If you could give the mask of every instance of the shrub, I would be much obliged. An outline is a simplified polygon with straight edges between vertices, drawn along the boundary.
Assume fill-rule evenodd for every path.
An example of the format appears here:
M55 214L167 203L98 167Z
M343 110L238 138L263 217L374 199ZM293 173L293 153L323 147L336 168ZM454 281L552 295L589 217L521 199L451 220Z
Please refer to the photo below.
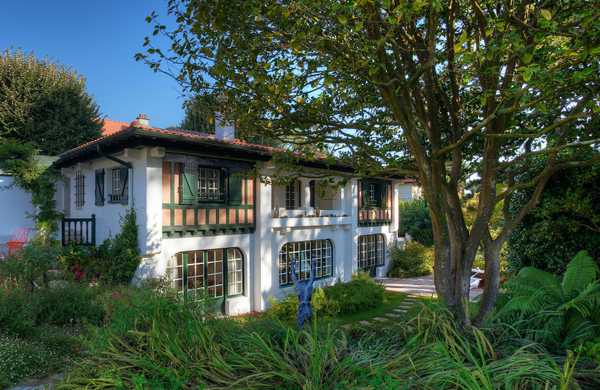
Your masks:
M98 289L74 284L66 284L58 287L45 289L36 291L33 297L33 304L36 309L36 323L41 324L49 324L61 326L88 323L99 325L104 317L104 312L103 308L97 300Z
M6 334L15 335L26 336L34 333L37 313L36 312L36 306L31 304L31 294L27 293L21 289L14 289L0 288L0 330Z
M0 277L5 279L14 281L17 287L27 288L32 291L37 284L41 284L45 282L44 277L47 271L52 267L56 266L59 253L59 249L52 245L47 245L34 241L24 246L22 250L16 252L10 256L7 260L0 262Z
M399 234L403 235L407 233L416 241L424 245L429 246L433 245L433 238L432 225L427 202L421 199L401 202L400 207L400 218Z
M362 273L353 276L352 280L347 283L338 283L324 289L325 294L328 300L335 303L334 304L340 314L350 314L379 306L383 303L385 288L380 284L376 282L367 274Z
M59 262L62 267L74 280L79 281L88 280L88 281L97 279L100 277L102 270L102 265L97 253L96 248L76 245L70 245L63 248L61 255L59 257Z
M132 207L124 216L121 222L121 232L112 239L106 239L98 249L97 255L100 266L101 279L106 282L112 284L126 284L130 283L140 262L140 258L138 242L138 230L135 211Z
M99 292L98 288L90 288L77 284L66 284L61 287L36 289L32 292L27 292L22 289L0 289L0 328L3 332L24 337L35 336L38 326L47 324L63 326L87 323L100 324L104 316L104 310L97 298Z
M600 166L596 165L572 170L565 174L552 176L545 188L539 203L523 220L508 240L508 268L515 273L523 267L531 266L557 274L563 273L569 260L581 250L586 250L595 261L600 265L600 235L597 230L600 225ZM515 195L511 202L516 211L528 197ZM544 166L544 160L539 164Z
M410 241L406 243L404 250L396 247L391 249L391 258L392 260L390 269L388 272L388 277L411 277L427 275L433 271L434 257L434 251L432 247L427 247L415 241Z
M323 317L333 317L339 314L350 314L376 307L383 303L385 289L381 284L377 283L367 274L362 273L354 276L350 282L346 283L339 282L334 285L323 288L315 288L311 301L313 312L318 318ZM265 315L269 318L275 318L290 324L296 320L298 305L298 299L297 294L293 293L280 300L271 300L271 306Z

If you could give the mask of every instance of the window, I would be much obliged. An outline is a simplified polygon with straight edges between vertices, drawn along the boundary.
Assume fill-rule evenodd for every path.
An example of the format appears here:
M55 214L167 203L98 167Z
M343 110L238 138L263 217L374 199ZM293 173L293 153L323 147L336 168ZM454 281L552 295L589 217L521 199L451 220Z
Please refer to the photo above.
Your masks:
M120 168L113 168L111 171L111 193L109 199L111 203L117 203L128 204L128 168L122 167Z
M228 295L231 296L236 295L240 295L244 293L244 287L243 257L240 250L236 248L228 248L227 251L228 284Z
M295 209L301 207L300 196L300 181L294 181L286 185L285 192L285 199L286 209Z
M359 236L358 247L358 270L370 272L373 268L385 265L385 237L381 234L374 234L372 235L365 235Z
M370 205L374 205L377 204L377 200L376 193L377 193L376 184L372 183L369 183L368 188L367 196L367 200Z
M104 189L105 185L105 173L104 169L99 169L95 171L95 206L103 206L105 199L104 193L105 193Z
M242 252L237 248L221 248L217 249L203 250L181 252L175 255L175 264L170 268L169 273L174 288L178 291L187 299L194 301L204 297L213 298L223 298L227 296L240 295L244 293L244 262Z
M219 169L199 167L198 172L198 201L223 201L225 197L223 172Z
M311 240L313 241L292 242L285 244L282 248L279 255L279 281L281 286L289 285L293 283L291 275L291 266L293 261L297 262L296 269L298 280L304 280L310 278L311 266L310 262L312 258L316 263L315 278L321 278L328 277L333 275L333 247L330 240Z
M362 199L361 203L361 207L374 208L378 208L387 207L388 193L391 189L389 183L383 181L369 180L363 180L361 184Z
M77 171L75 177L75 206L78 208L82 208L85 203L85 177L81 171Z

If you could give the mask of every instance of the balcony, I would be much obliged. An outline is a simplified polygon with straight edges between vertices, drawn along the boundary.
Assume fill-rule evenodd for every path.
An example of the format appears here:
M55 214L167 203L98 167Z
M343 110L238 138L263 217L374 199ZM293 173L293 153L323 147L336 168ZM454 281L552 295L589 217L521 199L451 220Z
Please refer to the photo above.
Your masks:
M318 228L327 227L332 227L335 229L338 227L349 229L352 223L352 218L341 210L322 210L310 207L306 208L294 209L278 208L272 210L272 229L283 233L292 229Z

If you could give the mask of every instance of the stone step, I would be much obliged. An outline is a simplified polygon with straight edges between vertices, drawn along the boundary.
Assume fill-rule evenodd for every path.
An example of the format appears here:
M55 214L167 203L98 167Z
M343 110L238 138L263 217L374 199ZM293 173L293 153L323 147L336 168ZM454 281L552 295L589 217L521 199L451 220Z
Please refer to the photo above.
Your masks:
M408 311L404 309L397 308L397 309L392 310L397 313L405 313Z
M366 326L370 325L370 322L365 320L361 320L360 322L359 320L359 324L364 325L362 326Z
M381 322L388 321L388 319L386 318L380 317L377 317L373 318L373 320Z
M387 313L386 316L389 317L393 318L397 318L401 317L401 314L389 313Z

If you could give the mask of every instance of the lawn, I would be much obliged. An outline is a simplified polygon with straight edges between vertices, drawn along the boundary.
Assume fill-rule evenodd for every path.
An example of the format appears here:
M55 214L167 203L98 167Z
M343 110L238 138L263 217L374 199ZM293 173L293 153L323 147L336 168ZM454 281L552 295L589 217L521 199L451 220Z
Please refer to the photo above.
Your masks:
M388 291L384 291L384 299L382 304L377 307L350 314L340 315L335 318L334 322L339 325L344 325L358 322L363 320L367 320L384 315L390 312L400 304L405 299L407 295L403 293Z

